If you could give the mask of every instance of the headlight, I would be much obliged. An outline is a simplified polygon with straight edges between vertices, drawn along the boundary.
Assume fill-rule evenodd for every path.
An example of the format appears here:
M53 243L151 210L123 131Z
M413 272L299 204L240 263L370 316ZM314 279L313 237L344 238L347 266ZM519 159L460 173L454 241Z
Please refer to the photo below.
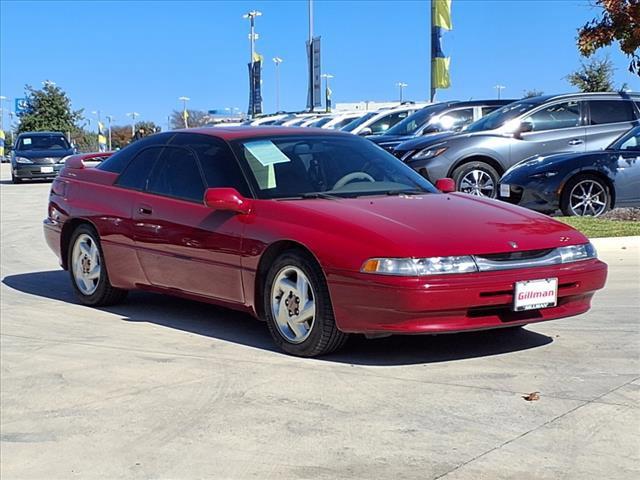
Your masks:
M33 163L30 159L23 157L18 157L20 156L16 157L15 156L16 163L25 164L31 164Z
M441 147L429 147L422 150L413 155L410 160L422 160L426 159L433 158L440 155L446 151L448 147L439 146Z
M375 258L367 260L362 266L361 271L365 273L373 273L387 275L410 276L421 276L439 274L448 274L477 272L478 269L475 262L471 256L452 256L450 257L412 258Z
M554 176L558 174L558 172L556 171L549 171L545 172L541 172L530 175L530 178L539 179L549 178Z
M577 261L590 259L597 258L597 253L595 247L590 243L586 244L562 247L558 249L563 263L569 263Z

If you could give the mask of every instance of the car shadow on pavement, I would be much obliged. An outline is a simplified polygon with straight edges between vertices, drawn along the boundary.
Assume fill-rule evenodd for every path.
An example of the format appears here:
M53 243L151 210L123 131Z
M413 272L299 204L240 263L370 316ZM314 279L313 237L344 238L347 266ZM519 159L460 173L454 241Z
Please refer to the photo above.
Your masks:
M340 352L318 358L323 361L372 366L387 366L442 362L497 355L534 348L549 344L553 341L551 337L525 329L509 329L442 335L395 336L370 340L354 334ZM123 304L99 308L116 315L129 322L145 322L268 351L278 355L282 354L274 345L265 324L246 314L212 305L159 294L137 291L131 293ZM77 304L67 271L57 270L12 275L6 276L2 281L6 286L24 293L70 303Z

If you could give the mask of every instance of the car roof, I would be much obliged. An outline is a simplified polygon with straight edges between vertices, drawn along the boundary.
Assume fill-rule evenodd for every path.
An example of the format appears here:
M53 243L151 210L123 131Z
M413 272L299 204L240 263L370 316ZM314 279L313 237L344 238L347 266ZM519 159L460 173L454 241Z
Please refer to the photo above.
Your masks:
M228 140L233 140L262 137L289 135L338 135L351 136L352 134L344 132L334 131L329 131L325 129L315 128L308 128L302 129L298 127L268 126L234 126L222 129L209 127L175 130L175 132L182 133L193 133L209 135Z
M37 132L23 132L18 135L18 137L25 136L44 136L59 135L63 135L63 133L62 132L50 131L39 131Z
M640 100L640 93L632 92L574 92L574 93L550 95L545 95L534 97L526 98L519 100L523 102L538 103L544 103L553 100L580 98L586 97L589 98L617 98L633 100L637 101Z

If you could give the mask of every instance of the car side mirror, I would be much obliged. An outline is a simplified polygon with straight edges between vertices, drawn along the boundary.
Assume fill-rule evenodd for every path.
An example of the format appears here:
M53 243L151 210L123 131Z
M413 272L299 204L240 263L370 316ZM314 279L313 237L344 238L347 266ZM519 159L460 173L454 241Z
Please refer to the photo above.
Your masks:
M359 133L358 131L358 135L363 136L373 135L372 134L372 129L368 127L364 127Z
M250 212L252 204L251 205L251 200L244 197L234 188L209 188L205 191L204 198L204 204L208 207L214 210L229 211L242 214L246 214Z
M441 178L436 181L435 187L443 193L448 193L456 191L456 187L455 182L452 178Z
M515 129L514 136L516 138L521 138L521 134L524 133L532 132L533 130L533 124L530 122L521 122L516 130Z

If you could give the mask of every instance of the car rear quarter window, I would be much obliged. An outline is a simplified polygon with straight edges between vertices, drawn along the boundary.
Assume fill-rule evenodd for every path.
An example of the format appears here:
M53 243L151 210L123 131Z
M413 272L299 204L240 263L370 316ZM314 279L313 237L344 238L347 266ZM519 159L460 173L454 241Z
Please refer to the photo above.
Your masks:
M227 187L234 188L244 196L250 196L251 194L247 181L230 147L224 140L209 135L185 133L178 133L171 141L170 145L184 146L193 150L196 154L203 172L207 188Z
M173 135L173 133L163 133L154 135L138 140L118 151L104 161L96 168L114 173L119 173L123 172L131 160L133 158L143 149L147 147L164 145Z
M151 173L164 147L149 147L139 152L129 163L121 175L117 178L116 185L121 187L139 190L145 190Z
M630 122L636 119L633 109L632 101L618 100L589 100L590 118L590 125L598 125L622 122Z
M197 159L192 151L186 148L169 146L165 148L150 178L147 190L148 192L170 197L203 203L205 186Z

